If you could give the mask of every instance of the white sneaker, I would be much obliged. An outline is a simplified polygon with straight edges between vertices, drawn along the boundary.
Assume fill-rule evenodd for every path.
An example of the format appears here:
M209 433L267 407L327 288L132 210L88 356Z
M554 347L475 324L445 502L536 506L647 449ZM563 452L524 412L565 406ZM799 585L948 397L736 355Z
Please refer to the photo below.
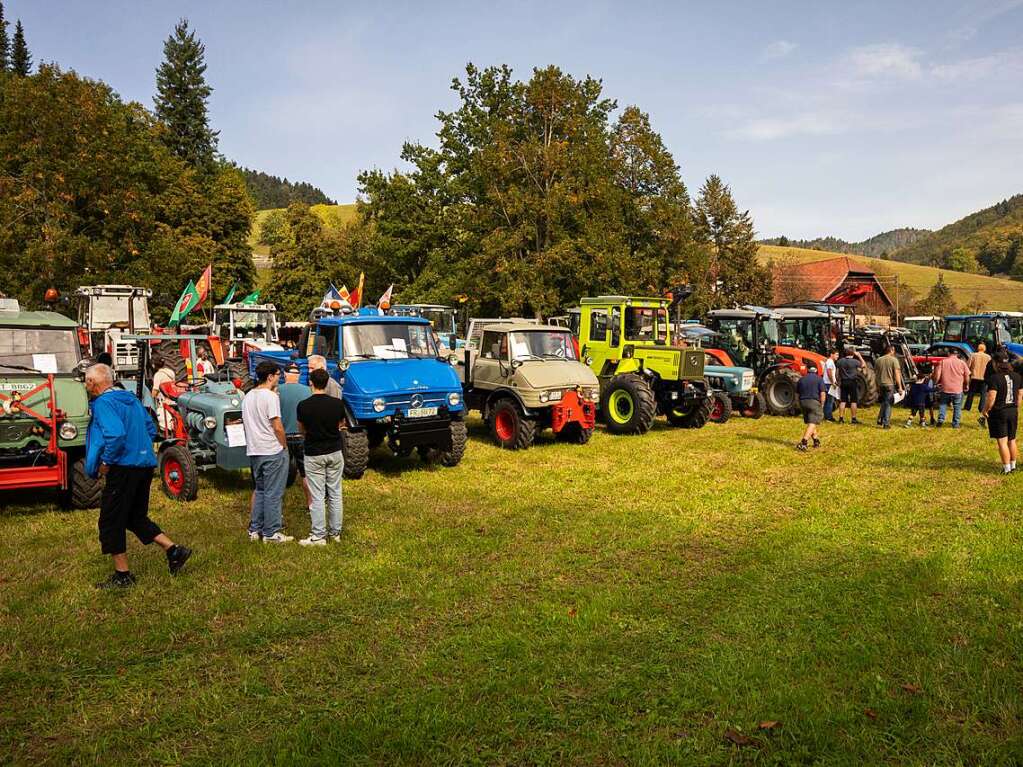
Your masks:
M327 546L327 538L319 538L315 539L310 537L303 539L299 540L299 545L304 546Z
M261 539L261 533L258 531L248 531L248 534L250 542L259 542Z
M327 538L329 542L334 543L341 543L341 532L334 534L328 534Z
M262 538L262 543L283 543L295 541L294 537L286 535L281 531L279 531L272 536Z

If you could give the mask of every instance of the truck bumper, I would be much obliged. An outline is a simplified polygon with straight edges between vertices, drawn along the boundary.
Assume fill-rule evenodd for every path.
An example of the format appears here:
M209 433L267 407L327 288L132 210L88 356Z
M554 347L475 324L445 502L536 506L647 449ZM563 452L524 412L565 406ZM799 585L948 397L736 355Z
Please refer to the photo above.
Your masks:
M569 391L564 394L561 401L551 407L551 427L554 433L558 433L566 426L573 423L579 423L583 429L590 429L594 428L596 416L596 403L582 400L577 392Z
M388 434L389 442L393 445L404 448L411 448L423 446L435 448L442 451L448 451L452 450L452 444L450 424L453 419L443 408L436 417L410 419L399 414L395 415Z
M52 460L52 456L43 453L42 457L45 462L35 462L31 465L12 465L5 461L0 461L0 491L23 489L48 488L56 487L62 489L67 489L67 455L61 450L56 453L56 460Z

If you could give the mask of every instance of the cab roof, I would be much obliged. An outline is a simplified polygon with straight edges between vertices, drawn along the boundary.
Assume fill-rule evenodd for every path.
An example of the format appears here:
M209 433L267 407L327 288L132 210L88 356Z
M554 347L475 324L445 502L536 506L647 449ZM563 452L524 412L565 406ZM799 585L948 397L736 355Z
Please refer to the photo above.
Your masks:
M788 307L778 307L775 311L783 317L787 319L828 319L828 314L811 309Z
M7 327L47 327L65 329L78 327L77 322L61 314L49 311L4 310L4 304L0 304L0 326Z
M320 325L335 326L354 324L417 324L431 326L428 319L416 316L368 315L349 314L345 315L327 315L317 319L316 323Z
M608 295L604 296L582 298L580 302L583 305L609 305L626 303L627 304L655 304L658 306L667 306L670 302L667 298Z
M561 332L569 332L567 327L561 326L534 323L510 320L508 321L485 322L481 323L483 331L520 332L538 331Z

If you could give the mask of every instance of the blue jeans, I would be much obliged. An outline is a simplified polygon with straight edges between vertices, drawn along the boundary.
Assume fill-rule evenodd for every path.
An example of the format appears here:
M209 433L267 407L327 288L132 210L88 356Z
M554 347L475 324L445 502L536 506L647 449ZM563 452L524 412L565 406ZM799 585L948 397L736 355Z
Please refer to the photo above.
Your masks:
M323 455L305 456L305 471L311 499L310 505L311 529L310 538L316 540L324 538L328 535L335 536L340 534L342 525L342 475L344 464L343 453L339 451ZM325 521L325 506L329 517Z
M888 386L881 386L879 392L879 399L880 409L878 417L878 424L885 426L890 425L891 416L894 399L894 387Z
M940 397L938 423L942 425L945 421L948 405L952 403L953 409L953 417L952 426L957 427L960 425L962 412L963 394L961 393L952 394L941 392Z
M286 486L289 467L289 452L283 448L278 454L266 456L249 456L250 464L255 488L249 527L249 532L260 532L264 538L272 536L282 529L282 502Z
M838 400L829 394L826 397L824 405L824 418L830 421L833 417L833 413Z

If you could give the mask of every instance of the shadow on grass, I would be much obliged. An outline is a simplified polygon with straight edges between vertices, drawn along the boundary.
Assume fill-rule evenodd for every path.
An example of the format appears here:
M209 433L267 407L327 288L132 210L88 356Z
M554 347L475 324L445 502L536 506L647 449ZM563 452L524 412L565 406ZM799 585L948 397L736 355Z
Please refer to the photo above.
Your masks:
M941 472L948 471L967 471L990 475L998 475L1002 472L997 451L993 444L988 455L958 455L915 453L908 453L886 456L885 464L917 469L927 469Z
M778 437L769 437L758 435L743 435L739 438L744 441L750 441L757 442L790 448L793 448L798 441L801 430L790 440L786 440Z

